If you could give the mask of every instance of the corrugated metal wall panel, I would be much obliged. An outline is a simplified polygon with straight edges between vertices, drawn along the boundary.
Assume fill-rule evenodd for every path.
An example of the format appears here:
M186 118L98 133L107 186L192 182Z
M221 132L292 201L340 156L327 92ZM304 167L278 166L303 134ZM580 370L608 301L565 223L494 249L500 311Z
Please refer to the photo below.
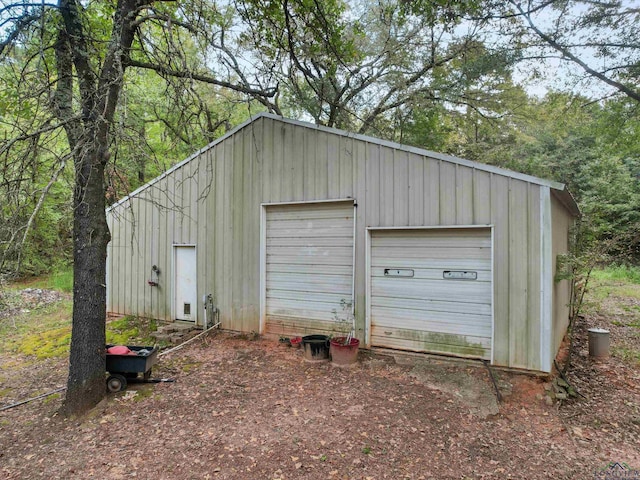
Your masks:
M440 225L456 225L457 218L456 214L457 210L456 205L458 200L456 197L457 192L456 181L456 165L440 161L440 180L437 187L440 192L440 212L439 216L440 220Z
M379 226L394 226L393 181L394 168L393 159L393 150L383 146L380 150L380 198L379 202L380 214Z
M446 353L491 359L492 320L491 229L420 229L416 230L384 230L371 232L371 312L371 344L377 346L440 353ZM458 269L477 272L477 280L450 280L444 278L444 270ZM400 277L385 275L385 269L405 268L412 271L413 277Z
M494 363L501 365L509 365L510 357L509 351L511 326L509 309L510 299L509 261L510 257L509 252L510 245L509 238L509 179L501 176L491 174L492 209L491 214L494 227L494 347L493 351Z
M301 335L335 330L335 312L341 312L341 301L351 302L353 283L353 202L348 202L320 203L266 206L266 276L266 332L280 335Z
M473 178L473 170L459 165L456 165L456 224L461 225L470 225L474 224L474 216L473 195L474 191Z
M418 155L410 154L408 159L409 167L408 187L409 199L409 217L408 224L414 226L424 225L424 182L424 159Z
M440 161L432 159L424 158L424 184L425 192L423 193L424 207L424 225L441 225L440 216Z
M491 224L492 199L491 176L492 174L473 169L473 224L479 225L484 224Z
M158 266L160 269L160 280L157 288L159 298L157 307L159 319L166 320L171 320L171 291L173 287L172 268L172 262L173 250L171 246L173 242L173 198L171 190L171 185L173 184L172 175L159 181L156 189L154 188L155 198L162 207L159 212L160 216L160 246L158 256Z
M375 144L367 143L365 153L366 157L365 176L364 180L366 196L366 213L358 215L363 219L365 226L370 222L374 225L380 225L380 217L381 219L380 208L381 197L380 190L381 177L380 158L380 146ZM359 241L358 245L363 245Z
M392 151L393 163L393 205L393 224L402 225L409 225L409 183L408 158L408 153L394 150Z
M541 369L543 361L540 357L541 307L540 303L541 265L540 260L541 244L540 225L541 219L539 186L528 184L528 202L529 208L527 209L528 233L527 251L528 259L527 266L528 276L527 297L528 295L527 310L526 334L527 356L525 368Z
M328 134L325 132L316 132L317 140L309 143L315 144L315 174L316 189L314 198L329 198L328 193L329 189L328 182L328 145L327 138ZM311 136L314 133L309 132Z

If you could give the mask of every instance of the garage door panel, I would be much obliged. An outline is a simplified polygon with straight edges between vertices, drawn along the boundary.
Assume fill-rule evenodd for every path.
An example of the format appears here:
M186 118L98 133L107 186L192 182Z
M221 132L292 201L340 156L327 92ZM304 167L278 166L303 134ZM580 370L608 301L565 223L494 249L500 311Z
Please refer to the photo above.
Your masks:
M353 218L353 212L346 211L343 206L347 205L353 208L353 204L346 202L336 202L334 203L316 203L277 205L268 206L269 210L269 221L297 219L307 220L325 218Z
M277 302L271 301L267 307L266 314L270 316L286 316L299 318L303 318L309 320L321 320L331 322L335 322L334 314L330 311L327 311L323 304L313 304L309 302L301 301L286 301L278 299ZM312 308L317 305L317 308Z
M265 333L277 335L285 335L289 336L294 335L323 334L330 335L335 334L336 328L335 322L331 321L325 321L315 318L311 324L308 319L296 317L271 315L269 323L266 324Z
M333 305L341 305L341 301L345 299L344 293L342 292L334 294L324 292L320 293L316 292L284 290L267 290L266 295L268 305L269 304L274 301L279 299L286 300L297 300L310 303L317 303Z
M334 311L342 311L342 302L351 302L353 289L353 263L354 221L353 202L339 202L337 203L307 204L272 206L266 207L265 257L266 261L265 276L265 315L266 331L278 330L279 334L296 335L309 331L316 333L335 326Z
M370 263L370 342L375 346L486 358L491 358L492 327L492 270L491 229L457 229L372 231L371 236ZM459 279L443 278L445 270L476 273L476 279ZM402 275L407 272L385 274L385 269L411 269L414 276Z
M376 248L400 247L405 248L405 247L450 248L491 248L491 242L490 238L480 237L463 237L451 238L450 235L444 234L437 237L424 238L424 235L415 235L411 237L385 236L380 237L376 242Z
M397 266L397 268L407 268L412 270L413 279L441 280L444 278L443 273L444 271L461 270L457 268L425 268ZM372 278L379 278L383 279L389 277L385 274L385 270L389 268L387 262L386 266L371 266L371 274ZM490 270L468 269L467 271L471 271L477 273L477 282L491 282L491 274ZM447 280L453 285L460 283L468 282L468 280Z
M468 313L489 316L491 315L491 304L487 303L452 301L444 301L439 298L435 299L423 298L414 299L405 297L376 297L372 300L371 307L372 309L376 307L387 308L397 311L404 309L411 310L420 310L440 312L450 312L454 314L459 313L465 314Z
M429 331L436 332L457 334L463 329L465 334L479 336L491 337L491 326L487 324L487 316L472 314L466 314L442 312L423 312L411 310L396 311L392 309L382 308L372 308L372 312L376 317L376 327L387 329L397 327L400 319L403 328L414 330L422 330L428 325Z
M389 278L384 281L372 282L371 287L371 291L373 298L384 297L391 297L400 298L441 300L451 302L460 301L478 303L486 303L491 301L487 298L491 291L491 284L486 282L472 285L466 284L453 287L449 286L445 281L441 282L426 280L418 280L411 282L412 279ZM371 303L376 303L373 299Z
M396 258L383 260L376 258L372 258L372 268L427 268L445 270L484 270L491 271L490 260L484 259L421 259L401 258Z
M314 272L321 275L325 274L336 275L345 275L352 276L352 265L336 265L316 264L312 265L304 264L278 263L271 263L267 265L267 274L278 273L299 273L306 274L309 270L310 266Z
M293 231L303 236L322 230L331 232L339 236L341 232L348 231L349 225L345 224L345 220L351 219L339 218L307 219L308 218L274 221L268 221L268 236L278 236L279 232L286 231Z
M309 239L306 245L302 246L293 245L289 246L273 246L269 248L268 259L276 260L280 257L292 256L292 254L301 258L321 259L335 257L347 257L350 253L352 256L352 247L336 246L323 246L313 244L314 239ZM313 263L323 263L321 262L310 262Z
M443 238L455 241L460 238L475 238L482 241L487 239L487 230L483 228L472 228L468 227L456 228L448 228L427 229L422 227L413 229L400 229L376 230L374 233L376 237L376 243L391 238L397 238L408 239L417 238L426 241L431 241L432 239Z
M321 258L317 256L314 257L307 254L289 255L281 255L275 256L267 255L267 259L268 265L273 264L289 264L306 265L310 267L313 267L317 265L324 265L353 266L353 258L352 254L348 256L346 255L337 255L325 256Z
M398 328L390 330L374 327L372 331L372 342L377 345L382 345L388 348L394 348L412 351L439 353L476 358L482 358L487 350L491 350L491 338L477 337L469 335L456 335Z
M305 276L296 274L297 275L287 275L279 280L271 279L267 284L267 292L273 292L277 290L305 292L311 292L320 291L324 293L341 294L351 296L351 284L348 279L339 276L321 275L316 275L313 279L303 280L305 279L298 280L291 278L287 279L286 277L295 277L299 278Z
M348 248L353 246L353 232L351 231L349 236L340 237L336 236L330 236L324 237L314 236L314 245L320 247L337 247ZM297 237L284 236L280 237L271 237L267 238L267 247L280 247L303 246L307 245L309 241L309 237Z
M485 259L489 260L491 257L491 248L475 248L471 247L451 248L440 248L424 247L408 246L406 247L384 248L372 248L372 256L377 259L381 257L387 259L404 258L402 259L410 258L419 259L423 261L430 259Z

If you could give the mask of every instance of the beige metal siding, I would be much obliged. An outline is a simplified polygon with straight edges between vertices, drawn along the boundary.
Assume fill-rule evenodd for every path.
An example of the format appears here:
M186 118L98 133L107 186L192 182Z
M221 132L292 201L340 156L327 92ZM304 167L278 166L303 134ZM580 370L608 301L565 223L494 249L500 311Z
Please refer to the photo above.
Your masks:
M491 359L492 324L492 262L490 229L472 229L383 230L371 232L370 301L371 345L427 352L443 353L478 358ZM444 271L475 272L477 279L445 279ZM399 268L411 276L394 276L388 272Z
M266 333L289 336L317 333L334 333L339 330L336 315L342 316L342 303L352 304L353 286L353 253L354 211L353 202L325 202L266 206L265 227L265 269Z
M185 243L198 245L198 298L211 292L220 311L223 328L248 332L260 330L260 205L266 203L353 198L359 207L356 222L355 299L357 337L365 338L365 233L367 227L494 225L494 364L539 370L540 294L540 186L534 182L461 163L348 134L263 116L209 147L109 212L114 239L109 248L109 311L171 319L171 245ZM159 287L150 287L145 283L154 263L162 270ZM565 214L561 204L553 220ZM564 293L557 294L558 302L563 303Z

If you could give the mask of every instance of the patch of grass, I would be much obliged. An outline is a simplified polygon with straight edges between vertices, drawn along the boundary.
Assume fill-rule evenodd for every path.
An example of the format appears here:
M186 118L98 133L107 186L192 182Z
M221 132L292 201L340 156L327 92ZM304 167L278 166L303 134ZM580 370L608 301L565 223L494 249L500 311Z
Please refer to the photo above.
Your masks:
M640 300L640 283L636 281L635 272L640 270L635 267L608 267L607 269L601 270L594 270L588 291L588 302L594 302L599 303L611 296L620 297L626 297Z
M44 398L43 403L46 404L58 399L62 396L61 395L60 393L54 393L56 394L48 395L50 396Z
M107 344L125 345L129 344L154 345L154 340L150 335L157 330L157 323L155 320L132 316L126 316L122 318L113 320L107 323L106 332Z
M35 309L27 313L23 313L10 319L4 319L0 324L0 351L6 351L32 355L38 358L49 358L67 355L71 329L71 301L66 300L40 308ZM24 365L23 360L19 364Z
M370 454L372 450L371 447L367 446L366 446L362 448L362 453L366 455Z
M0 324L0 351L9 351L32 356L37 359L56 358L68 355L71 336L72 303L69 299L34 310L27 313L23 313L11 319L4 319ZM114 344L132 344L153 345L154 341L149 335L156 330L156 322L148 319L133 317L126 317L108 322L106 329L107 341ZM24 366L24 359L19 362Z
M624 362L635 364L636 366L640 366L640 351L627 347L612 347L611 351L612 355L623 360Z
M633 320L629 322L624 322L616 320L615 320L610 323L613 325L623 327L627 327L640 328L640 321L636 320Z
M621 265L611 265L601 269L594 270L592 273L593 278L600 281L613 280L640 285L640 267Z
M136 396L132 399L136 402L141 401L154 395L154 389L147 385L143 387L136 390Z
M195 361L191 361L180 365L181 370L185 373L189 373L196 369L202 365L202 362Z
M39 359L43 359L57 357L62 357L68 355L71 338L71 325L61 327L48 330L27 335L19 342L17 350L21 353L35 356Z
M73 266L66 266L56 270L48 275L24 281L17 283L23 288L28 287L60 291L70 293L73 291Z
M68 267L67 269L58 271L53 273L50 277L49 289L66 292L69 293L73 292L73 267Z

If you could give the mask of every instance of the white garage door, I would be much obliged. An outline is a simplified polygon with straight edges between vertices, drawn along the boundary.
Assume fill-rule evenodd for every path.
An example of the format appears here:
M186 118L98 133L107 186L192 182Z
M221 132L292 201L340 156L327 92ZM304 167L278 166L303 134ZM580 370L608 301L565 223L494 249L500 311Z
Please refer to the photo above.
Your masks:
M266 206L266 210L265 321L266 333L289 336L319 333L336 332L336 314L342 311L341 303L352 303L353 277L354 208L351 201L308 204Z
M370 338L372 346L376 346L490 359L492 338L492 273L491 230L482 228L461 229L403 230L380 230L371 232L370 271Z

